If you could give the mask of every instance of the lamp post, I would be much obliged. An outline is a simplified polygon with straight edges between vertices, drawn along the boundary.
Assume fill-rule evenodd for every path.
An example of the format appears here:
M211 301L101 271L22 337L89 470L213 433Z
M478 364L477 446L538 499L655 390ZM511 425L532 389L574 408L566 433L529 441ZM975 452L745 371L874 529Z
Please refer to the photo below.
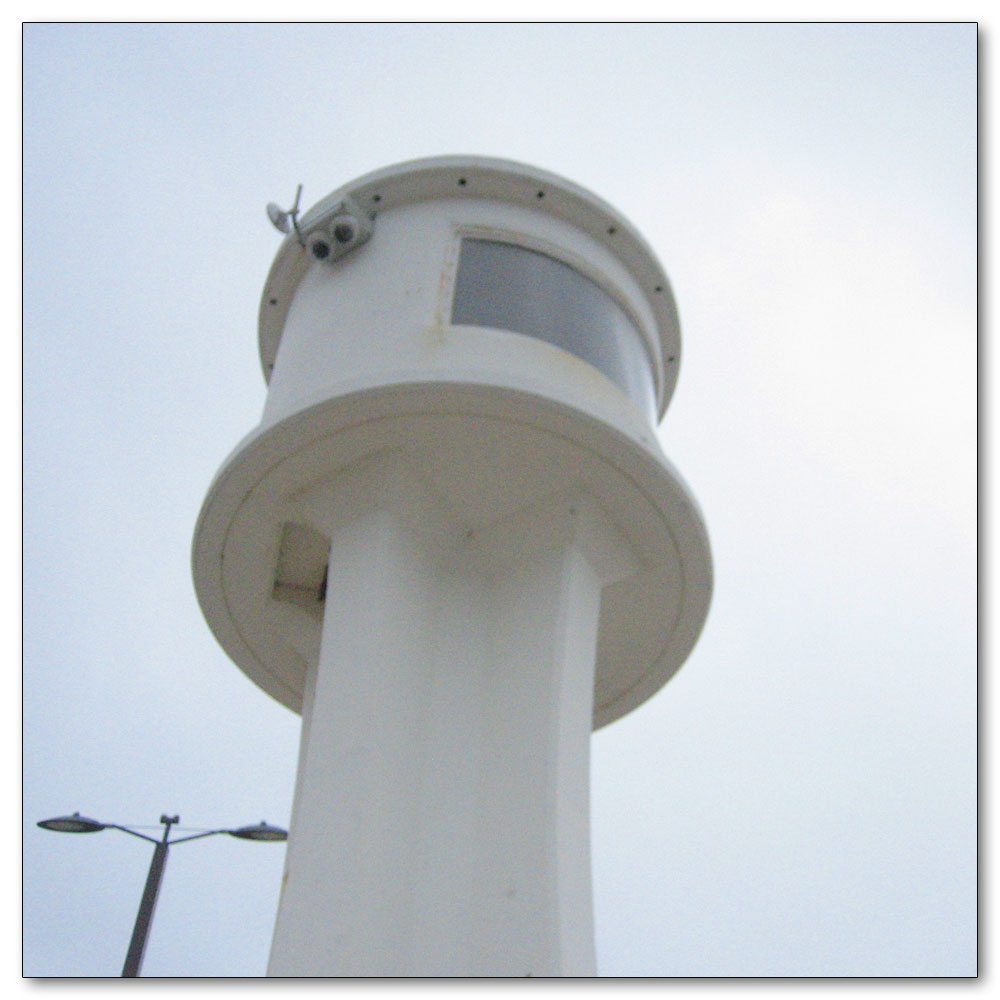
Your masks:
M147 940L169 847L176 844L224 833L241 839L261 841L285 841L288 832L263 821L259 824L232 829L211 830L169 840L170 828L179 822L179 816L161 815L160 821L164 826L162 838L158 839L118 824L103 823L77 813L40 821L39 827L57 832L74 833L93 833L108 829L116 829L154 844L154 850L121 977L130 978L139 976Z

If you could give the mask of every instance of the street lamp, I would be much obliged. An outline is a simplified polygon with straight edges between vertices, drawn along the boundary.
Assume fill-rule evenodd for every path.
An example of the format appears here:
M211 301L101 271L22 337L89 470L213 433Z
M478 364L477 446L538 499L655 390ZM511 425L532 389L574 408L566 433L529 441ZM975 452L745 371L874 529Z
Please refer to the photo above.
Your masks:
M154 851L121 977L139 977L146 943L169 847L176 844L224 833L241 839L259 841L283 841L287 839L287 831L262 821L258 824L232 829L211 830L170 840L169 835L171 827L179 822L180 817L161 815L160 822L165 825L162 839L157 839L118 824L103 823L77 813L40 821L37 826L53 831L71 833L91 833L109 829L119 830L153 843Z

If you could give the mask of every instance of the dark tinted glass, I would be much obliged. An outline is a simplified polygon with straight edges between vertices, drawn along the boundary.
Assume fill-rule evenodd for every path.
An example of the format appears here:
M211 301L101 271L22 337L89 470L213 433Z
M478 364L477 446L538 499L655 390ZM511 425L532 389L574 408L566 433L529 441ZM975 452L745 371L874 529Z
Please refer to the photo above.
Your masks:
M505 242L467 238L462 241L452 314L452 323L492 327L528 335L562 348L594 366L627 393L655 421L655 401L651 361L643 340L624 310L599 286L568 265L547 255Z

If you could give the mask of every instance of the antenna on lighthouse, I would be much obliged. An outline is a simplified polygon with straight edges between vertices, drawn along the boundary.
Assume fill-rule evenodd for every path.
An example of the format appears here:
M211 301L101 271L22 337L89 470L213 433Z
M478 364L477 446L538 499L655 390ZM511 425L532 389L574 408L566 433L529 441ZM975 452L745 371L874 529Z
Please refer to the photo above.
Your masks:
M294 230L298 233L297 219L302 188L301 183L297 189L295 201L291 209L285 211L275 202L268 203L266 210L268 217L274 227L279 231L287 235Z

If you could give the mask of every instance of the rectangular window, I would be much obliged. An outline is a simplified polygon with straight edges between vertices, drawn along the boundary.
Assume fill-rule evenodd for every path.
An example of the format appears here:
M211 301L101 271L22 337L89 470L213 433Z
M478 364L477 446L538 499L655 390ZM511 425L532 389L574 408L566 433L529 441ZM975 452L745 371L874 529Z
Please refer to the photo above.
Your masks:
M563 349L595 367L616 384L655 421L655 399L652 362L642 337L622 307L593 281L565 263L549 255L506 242L465 237L461 245L452 312L452 323L496 328L534 337Z

